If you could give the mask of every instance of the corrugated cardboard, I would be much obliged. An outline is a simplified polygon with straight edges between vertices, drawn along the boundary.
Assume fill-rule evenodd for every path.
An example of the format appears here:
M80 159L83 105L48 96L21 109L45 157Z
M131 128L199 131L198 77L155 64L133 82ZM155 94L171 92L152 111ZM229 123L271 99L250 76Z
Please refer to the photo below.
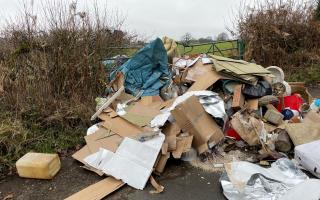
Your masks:
M161 154L159 159L155 168L155 171L160 174L164 171L167 161L170 157L170 153L165 154L167 155L163 155Z
M231 121L231 125L234 130L240 135L240 137L250 145L252 146L260 144L259 143L259 138L258 133L260 133L262 129L262 123L257 119L251 116L246 115L239 112L238 112L234 114Z
M188 81L196 81L200 77L213 70L213 68L212 64L209 64L205 65L200 61L202 60L198 60L193 66L188 68L187 72L187 76L184 78Z
M111 132L111 131L101 127L93 134L92 134L85 136L85 138L87 145L91 152L94 152L92 153L99 151L99 148L103 148L109 150L113 152L115 152L121 142L123 138L120 136L116 134Z
M150 176L150 182L152 186L153 186L155 190L150 191L151 194L157 194L163 192L164 188L164 186L160 185L154 178L153 176Z
M312 110L308 112L304 119L304 122L319 123L320 123L320 113L314 110Z
M188 132L194 136L193 141L194 146L197 150L199 154L204 153L208 148L208 141L213 142L216 144L222 140L224 136L220 127L216 123L212 117L207 113L199 102L197 97L192 96L180 104L173 110L171 112L180 128L181 127L184 132Z
M85 158L91 154L96 152L91 152L89 148L88 149L88 145L86 145L72 155L73 158L84 164L83 168L85 168L86 169L94 172L101 176L104 174L103 172L94 168L93 168L87 164L84 160L84 158Z
M86 162L84 162L84 158L95 152L91 152L89 148L88 149L88 145L86 145L72 155L73 158L84 164L86 164Z
M193 139L193 135L189 136L183 137L177 137L177 141L176 150L172 151L172 156L177 159L181 158L182 153L188 152L191 148Z
M162 131L166 136L165 141L168 145L168 151L170 152L176 149L176 136L180 133L181 129L177 124L178 123L167 123Z
M116 190L123 186L124 184L122 181L118 180L115 179L111 177L108 177L80 191L65 199L66 200L100 200L102 199Z
M271 108L269 108L265 114L264 117L266 120L276 125L278 125L283 123L283 119L284 117L278 110Z
M162 155L166 155L168 152L168 143L164 142L162 145L161 150Z
M160 109L155 108L151 106L147 106L142 104L138 102L134 104L129 106L126 110L126 114L121 116L123 118L135 125L142 127L148 125L154 117L160 114Z
M234 87L233 99L232 104L232 108L236 111L240 110L244 105L245 99L242 93L242 84L239 84Z
M289 135L291 139L295 146L301 145L304 144L318 140L320 140L320 123L305 122L303 123L289 123L285 125L285 128Z
M246 107L251 110L258 110L259 106L258 108L259 100L260 99L248 99L246 102Z
M155 102L163 102L162 98L159 96L142 96L140 102L144 105L149 105Z
M187 90L190 91L196 91L205 90L207 89L217 81L223 77L216 72L217 71L212 70L202 76L198 77L195 79L195 83Z
M104 127L119 135L123 137L133 137L143 132L143 129L131 123L120 117L116 117L112 118L107 114L105 113L103 113L99 115L99 118L103 120L104 122L101 123Z
M292 94L296 93L300 94L303 98L304 99L310 104L313 102L314 98L309 92L305 86L305 83L303 82L289 82L289 84L291 88L291 92Z

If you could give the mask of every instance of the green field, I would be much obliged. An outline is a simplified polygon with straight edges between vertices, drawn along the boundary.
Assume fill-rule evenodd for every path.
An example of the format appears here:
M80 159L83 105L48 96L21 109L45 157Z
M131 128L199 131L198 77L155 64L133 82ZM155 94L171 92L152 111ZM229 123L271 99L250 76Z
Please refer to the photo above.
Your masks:
M226 41L224 42L220 42L215 44L214 50L215 50L214 54L217 55L229 57L238 56L237 43L237 41ZM181 54L185 54L190 55L204 53L213 53L213 45L211 44L205 44L201 45L197 44L194 45L196 46L190 45L194 47L184 47L183 45L179 44L178 47ZM218 49L221 50L222 54L218 51ZM227 49L233 49L231 50L223 51Z
M215 44L214 50L215 50L214 54L216 55L228 57L235 57L239 56L239 53L237 49L237 41L222 41L224 42L219 42ZM213 49L212 44L192 44L193 47L184 47L183 45L179 44L178 43L178 48L181 55L194 55L203 53L207 53L211 54L213 53ZM128 48L123 51L123 53L129 56L133 56L139 49L135 48ZM222 55L218 50L218 49L222 51ZM223 51L227 49L233 49L231 50Z

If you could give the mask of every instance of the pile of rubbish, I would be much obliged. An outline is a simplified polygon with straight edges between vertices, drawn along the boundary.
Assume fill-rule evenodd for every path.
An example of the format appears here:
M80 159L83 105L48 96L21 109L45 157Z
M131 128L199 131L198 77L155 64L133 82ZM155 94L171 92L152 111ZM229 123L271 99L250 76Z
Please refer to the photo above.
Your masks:
M309 178L299 167L303 167L315 176L320 178L320 110L320 99L313 98L302 83L286 83L282 69L274 66L266 68L254 63L212 55L179 56L176 42L166 37L162 40L157 39L149 43L128 60L115 67L111 74L106 98L97 98L97 111L92 117L97 123L88 129L85 146L74 154L73 158L83 163L83 167L100 175L107 175L108 177L71 196L66 199L78 199L85 196L89 199L100 199L126 184L142 191L149 180L154 187L154 193L161 193L165 188L154 179L162 174L169 158L191 161L197 159L206 162L231 151L250 152L250 157L225 163L215 163L217 167L222 167L225 171L220 180L225 196L229 199L292 199L295 191L307 188L310 195L318 195L313 188L319 185L319 181ZM120 63L108 61L108 65Z

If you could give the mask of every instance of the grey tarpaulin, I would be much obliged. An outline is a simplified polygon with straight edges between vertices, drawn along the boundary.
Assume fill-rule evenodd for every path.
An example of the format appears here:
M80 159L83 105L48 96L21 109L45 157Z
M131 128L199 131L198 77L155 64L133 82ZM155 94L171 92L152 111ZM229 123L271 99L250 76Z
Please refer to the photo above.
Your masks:
M171 74L168 68L168 62L167 53L161 39L157 38L157 39L149 43L141 49L129 60L117 69L110 74L110 79L113 80L118 72L122 72L125 77L125 81L124 85L127 92L135 96L142 90L142 96L154 96L159 95L161 88L170 82L171 78Z

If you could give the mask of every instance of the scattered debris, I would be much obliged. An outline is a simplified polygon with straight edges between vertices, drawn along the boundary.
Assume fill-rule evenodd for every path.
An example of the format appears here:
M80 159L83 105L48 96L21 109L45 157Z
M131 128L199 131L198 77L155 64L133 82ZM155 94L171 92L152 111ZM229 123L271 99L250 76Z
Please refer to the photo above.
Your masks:
M137 189L143 190L149 179L155 189L149 192L153 194L163 192L165 187L156 182L153 175L161 176L169 158L183 160L198 168L213 172L226 170L226 174L220 177L225 196L229 199L245 199L265 196L274 199L279 199L298 184L306 181L308 177L294 165L291 160L294 146L297 161L311 172L318 176L318 159L315 155L317 140L320 140L319 113L320 101L312 97L302 83L286 83L281 68L273 66L266 68L256 64L213 55L200 54L195 57L180 56L175 41L166 37L151 42L136 53L133 57L114 69L110 76L110 81L105 98L98 102L99 106L92 119L99 119L94 126L89 128L85 146L74 154L72 157L84 164L84 168L101 175L108 175L109 177L75 194L67 199L100 199L126 184Z

